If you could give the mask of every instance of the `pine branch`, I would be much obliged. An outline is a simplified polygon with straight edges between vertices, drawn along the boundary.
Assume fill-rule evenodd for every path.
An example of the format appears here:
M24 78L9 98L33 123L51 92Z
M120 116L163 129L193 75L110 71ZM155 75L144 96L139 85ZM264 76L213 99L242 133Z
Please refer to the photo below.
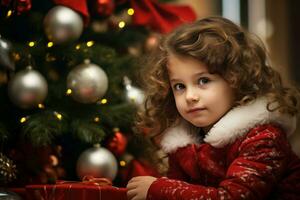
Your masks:
M85 120L75 119L77 120L72 121L71 126L71 131L74 136L82 141L86 143L94 144L96 143L100 143L106 135L106 134L101 126L92 122Z
M106 107L102 109L101 114L102 112L103 123L114 127L112 127L110 128L118 127L122 130L126 132L131 130L132 123L133 123L136 110L135 106L129 103L122 103L115 105Z
M38 113L30 116L28 120L24 125L22 129L23 135L23 137L27 138L34 146L43 146L51 144L53 140L56 136L62 135L67 129L66 120L62 119L58 119L54 112L49 111L45 111L45 112Z

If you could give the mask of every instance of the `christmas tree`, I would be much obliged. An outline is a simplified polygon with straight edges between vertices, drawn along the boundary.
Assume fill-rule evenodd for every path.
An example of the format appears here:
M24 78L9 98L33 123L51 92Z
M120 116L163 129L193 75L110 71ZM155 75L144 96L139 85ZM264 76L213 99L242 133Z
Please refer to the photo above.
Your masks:
M140 1L130 0L81 1L63 0L0 0L0 6L0 108L1 112L0 121L0 184L24 185L34 183L54 183L58 179L75 180L84 176L95 167L88 158L95 151L107 157L105 162L109 165L109 172L96 172L95 176L102 176L114 180L116 184L125 182L135 171L130 174L126 168L132 160L145 157L150 142L133 134L132 128L136 111L143 105L143 91L139 89L137 73L142 66L138 60L157 47L160 35L168 32L175 27L185 22L194 20L195 16L188 6L177 6L161 1L144 0ZM151 168L144 167L145 171L152 173ZM93 147L96 143L106 148Z

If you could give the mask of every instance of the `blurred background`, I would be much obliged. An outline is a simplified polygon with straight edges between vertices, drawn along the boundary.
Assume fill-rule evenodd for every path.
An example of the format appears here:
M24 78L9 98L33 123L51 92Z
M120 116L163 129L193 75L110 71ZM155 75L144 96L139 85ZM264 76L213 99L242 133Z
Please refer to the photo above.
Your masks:
M128 0L0 0L0 146L0 186L21 187L31 184L39 184L54 183L58 180L80 180L86 175L108 178L116 186L124 187L131 177L139 175L156 175L160 172L153 166L160 160L152 156L155 149L148 140L141 136L147 134L147 130L135 135L133 130L135 113L142 104L144 97L138 81L142 58L146 56L158 47L160 37L182 24L212 15L220 15L230 19L259 36L267 46L272 64L281 74L285 84L296 85L300 84L299 57L300 14L298 10L300 2L294 0ZM290 139L295 151L300 155L300 128Z

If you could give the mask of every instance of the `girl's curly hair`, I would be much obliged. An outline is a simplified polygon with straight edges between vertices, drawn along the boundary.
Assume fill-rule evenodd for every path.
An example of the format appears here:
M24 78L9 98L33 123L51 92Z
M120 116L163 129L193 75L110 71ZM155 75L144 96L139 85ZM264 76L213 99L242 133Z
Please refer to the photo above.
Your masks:
M218 16L205 18L195 22L181 26L163 39L160 47L151 58L148 59L148 66L142 71L146 95L146 99L144 109L139 112L136 124L137 128L150 129L152 134L158 135L178 119L178 114L169 81L167 69L168 56L172 54L191 57L206 64L210 73L215 73L219 74L235 89L236 99L235 106L243 105L261 96L266 96L268 100L267 110L272 111L278 111L282 113L287 113L291 115L296 115L298 108L298 91L283 86L279 73L272 69L268 61L265 47L261 41L254 35L249 33L229 20Z

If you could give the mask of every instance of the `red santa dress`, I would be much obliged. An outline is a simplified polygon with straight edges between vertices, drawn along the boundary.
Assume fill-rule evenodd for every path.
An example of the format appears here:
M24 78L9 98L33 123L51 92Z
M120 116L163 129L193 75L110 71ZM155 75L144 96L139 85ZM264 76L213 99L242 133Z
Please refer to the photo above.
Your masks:
M151 184L147 194L147 200L216 200L218 199L223 200L228 199L235 200L246 199L250 200L269 199L286 199L291 200L300 199L300 160L292 151L287 138L295 130L296 122L295 118L288 115L283 115L276 112L269 112L266 108L267 102L265 98L261 98L244 106L237 107L232 109L217 122L204 137L200 137L199 133L199 129L192 128L189 124L184 121L174 127L169 128L163 135L161 142L162 149L169 155L169 166L168 177L159 178Z

